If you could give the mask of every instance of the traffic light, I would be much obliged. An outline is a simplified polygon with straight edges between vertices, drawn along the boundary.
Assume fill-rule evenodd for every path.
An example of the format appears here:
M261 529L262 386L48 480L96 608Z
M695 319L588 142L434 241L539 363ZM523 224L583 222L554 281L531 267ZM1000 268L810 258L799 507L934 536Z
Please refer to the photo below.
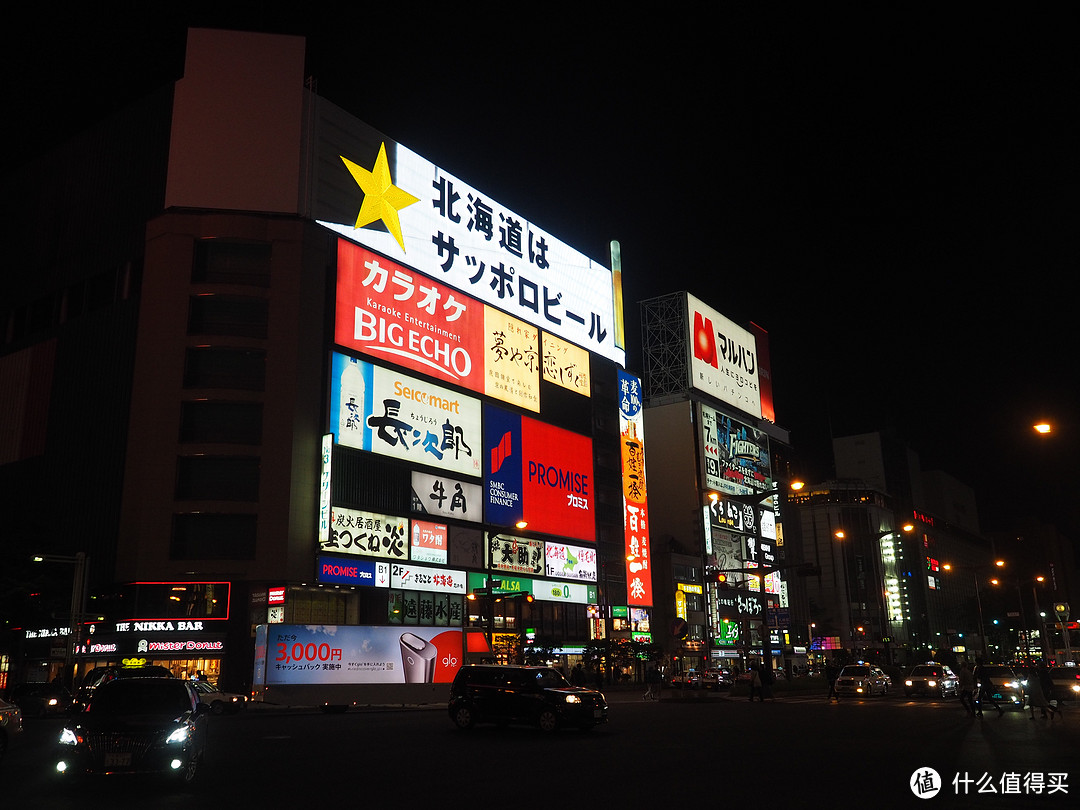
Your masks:
M725 573L719 573L717 576L717 581L718 585L721 590L727 590L730 588L730 584L728 580L728 575Z

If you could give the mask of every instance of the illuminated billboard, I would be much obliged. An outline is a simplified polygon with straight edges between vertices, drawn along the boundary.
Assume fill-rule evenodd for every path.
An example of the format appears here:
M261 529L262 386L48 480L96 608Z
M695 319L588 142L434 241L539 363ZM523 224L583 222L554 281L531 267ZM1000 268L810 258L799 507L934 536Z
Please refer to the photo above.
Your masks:
M616 343L615 296L612 272L471 186L356 119L322 103L318 109L316 159L313 166L314 218L340 235L367 246L457 290L622 365L626 354Z
M652 567L644 455L644 428L641 383L637 377L618 369L620 436L623 486L624 535L627 564L627 601L630 606L652 606L651 571Z
M534 576L544 574L545 543L541 540L534 540L503 534L488 534L486 566L493 571Z
M570 545L547 541L545 557L546 561L545 576L593 582L597 581L597 553L595 548Z
M444 565L447 563L448 549L448 529L446 525L424 521L414 520L411 527L410 538L410 561L433 563Z
M595 542L595 530L592 443L590 438L484 404L484 423L485 520L494 525L513 526L525 520L530 531Z
M543 367L542 372L544 380L588 397L591 396L590 363L588 352L551 334L545 332L542 336Z
M754 335L736 324L691 295L687 295L689 348L691 387L737 408L758 418L762 416L758 355Z
M481 412L478 400L422 380L334 352L331 373L331 427L335 430L337 443L419 464L431 465L452 472L479 476L482 471L480 458L481 436Z
M320 551L341 554L404 560L408 560L408 520L404 518L333 506L330 515L330 534L328 540L320 545Z
M460 666L462 657L462 630L430 627L370 626L290 625L280 624L267 627L265 681L266 685L305 684L367 684L450 683Z
M479 484L462 481L445 476L425 473L413 470L411 475L412 495L412 511L426 514L477 522L482 520L482 488Z
M345 239L339 239L335 331L336 344L536 412L540 411L540 340L537 328Z
M768 439L765 433L706 405L701 404L700 439L704 469L705 487L716 492L737 495L771 492L773 484Z

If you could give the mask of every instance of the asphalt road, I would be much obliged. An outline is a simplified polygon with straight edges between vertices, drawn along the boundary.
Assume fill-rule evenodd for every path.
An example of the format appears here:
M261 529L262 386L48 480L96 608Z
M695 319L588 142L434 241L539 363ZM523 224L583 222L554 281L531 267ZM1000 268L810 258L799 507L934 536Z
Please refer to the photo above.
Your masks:
M1080 791L1080 706L1067 704L1065 719L1046 721L1015 708L1000 717L992 710L981 719L969 718L956 701L913 700L894 695L829 704L821 697L793 697L765 703L716 696L676 698L668 691L660 702L643 702L636 690L609 693L610 723L587 732L568 730L546 736L534 728L479 727L465 733L453 727L442 707L351 711L337 716L301 709L256 708L234 716L211 717L207 758L194 786L183 789L161 779L97 779L66 787L51 770L51 754L63 720L34 720L0 763L0 806L25 808L318 807L462 807L561 808L585 802L603 807L714 808L749 802L759 808L842 807L856 802L877 807L936 806L1067 808L1075 805ZM940 774L940 793L928 800L918 799L909 784L928 767Z

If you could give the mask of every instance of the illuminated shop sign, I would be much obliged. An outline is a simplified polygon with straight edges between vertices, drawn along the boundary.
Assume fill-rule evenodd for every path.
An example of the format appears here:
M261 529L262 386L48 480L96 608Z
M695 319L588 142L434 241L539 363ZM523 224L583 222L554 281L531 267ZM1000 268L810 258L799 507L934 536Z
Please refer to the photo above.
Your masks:
M704 468L705 487L716 492L739 495L772 492L772 476L768 440L765 433L705 405L701 405L701 431L700 438Z
M538 540L528 539L505 534L487 534L486 565L492 570L514 574L539 575L544 573L545 542Z
M444 565L447 563L448 547L448 530L446 525L423 521L413 520L410 532L410 561L433 563Z
M419 472L414 470L411 475L412 491L412 511L425 514L476 522L482 521L482 507L483 489L479 484L467 482L445 476Z
M481 475L481 412L478 400L421 380L335 352L333 358L331 381L331 421L335 428L338 444L369 451L414 463L438 467L450 472L477 476Z
M489 305L623 365L626 353L615 345L615 301L612 272L445 171L353 118L319 126L315 218L328 228Z
M590 365L589 355L587 351L544 331L542 335L543 367L542 372L544 380L588 397L591 396Z
M760 396L759 371L756 343L754 336L693 296L687 294L690 368L692 387L758 418L762 416Z
M512 526L524 520L531 531L595 542L592 442L589 438L485 404L484 410L485 500L485 521L497 525Z
M324 583L346 584L350 585L384 587L390 587L390 563L364 559L346 559L319 555L317 559L317 581Z
M320 547L321 551L343 554L404 560L409 558L408 520L403 517L379 514L336 506L331 509L331 533L329 541Z
M641 383L638 378L618 369L621 458L623 485L623 506L625 551L627 562L627 603L632 606L652 606L650 537L644 455L644 430Z
M272 605L278 605L285 604L286 598L286 587L269 587L267 594L267 604Z
M466 587L466 576L464 571L448 569L434 569L404 564L392 563L390 587L448 593L465 593Z
M491 578L498 582L494 590L496 595L500 595L529 592L538 601L562 602L586 605L597 604L597 587L593 584L570 583L523 577L511 577L495 575ZM468 580L470 592L487 587L488 579L486 575L469 573Z
M431 627L298 625L273 625L266 628L265 662L257 661L257 669L265 674L265 683L269 685L300 684L361 684L450 683L461 665L462 641L460 629L447 630Z
M597 553L595 548L591 548L564 544L548 541L546 545L546 561L545 576L594 582L597 580Z
M318 542L322 545L328 544L330 537L332 464L333 434L325 434L322 439L321 456L320 491L319 498L320 510L318 530Z

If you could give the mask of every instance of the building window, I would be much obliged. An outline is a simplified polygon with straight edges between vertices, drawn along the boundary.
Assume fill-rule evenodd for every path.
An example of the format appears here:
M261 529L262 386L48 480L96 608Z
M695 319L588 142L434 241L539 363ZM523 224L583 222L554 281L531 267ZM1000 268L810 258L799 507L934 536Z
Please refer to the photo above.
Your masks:
M271 257L271 247L270 243L230 241L218 239L199 240L196 244L192 279L197 283L217 283L264 287L270 287Z
M262 391L265 387L265 350L219 347L196 347L187 349L185 362L184 387L189 389L202 388Z
M263 420L263 407L261 403L195 401L183 402L181 408L180 441L186 443L209 443L255 445L261 444Z
M246 560L255 559L257 528L257 516L253 514L218 514L196 513L174 515L172 540L170 550L170 558L176 560L190 560L227 559Z
M266 339L268 327L268 299L238 296L205 294L190 297L188 328L188 335L225 335Z
M177 500L218 500L256 502L258 497L260 470L260 460L256 457L226 456L203 456L181 457L177 459L176 496Z

